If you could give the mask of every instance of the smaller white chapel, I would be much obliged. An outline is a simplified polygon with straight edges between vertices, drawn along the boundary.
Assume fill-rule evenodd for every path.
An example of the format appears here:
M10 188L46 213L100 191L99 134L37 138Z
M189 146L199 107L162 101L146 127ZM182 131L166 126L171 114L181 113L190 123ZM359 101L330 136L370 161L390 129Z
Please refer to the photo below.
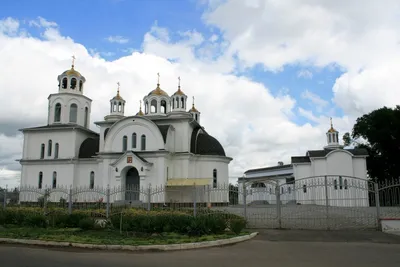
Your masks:
M48 116L46 125L21 129L24 136L22 159L18 160L22 166L21 186L29 186L37 188L84 187L91 189L98 187L103 188L109 187L144 188L162 186L167 188L157 196L156 202L192 202L192 186L204 186L217 187L217 184L229 184L228 166L232 158L226 156L224 149L217 139L207 133L200 123L200 113L193 103L190 109L187 104L187 96L183 91L179 83L177 89L171 96L161 88L159 77L157 85L143 98L144 112L140 101L140 109L136 114L126 115L125 110L127 103L120 93L119 83L117 93L110 101L110 107L103 120L95 122L99 129L99 133L90 130L92 101L86 94L86 78L74 68L74 61L72 67L58 76L58 92L48 95ZM123 194L114 197L112 201L125 201ZM133 201L142 199L139 194L135 194ZM218 200L226 203L227 198Z
M306 204L325 205L326 197L326 192L330 201L329 205L336 206L368 206L368 190L364 190L367 185L367 170L366 159L369 152L365 149L345 149L339 142L339 133L333 126L331 120L331 127L326 133L326 137L327 145L320 150L311 150L307 151L305 156L292 156L290 164L284 164L280 161L277 166L252 169L245 171L243 177L239 178L239 182L244 182L250 193L247 197L247 203L260 202L276 203L276 194L280 194L280 201L284 204ZM277 185L279 192L276 192ZM324 187L326 182L327 188Z

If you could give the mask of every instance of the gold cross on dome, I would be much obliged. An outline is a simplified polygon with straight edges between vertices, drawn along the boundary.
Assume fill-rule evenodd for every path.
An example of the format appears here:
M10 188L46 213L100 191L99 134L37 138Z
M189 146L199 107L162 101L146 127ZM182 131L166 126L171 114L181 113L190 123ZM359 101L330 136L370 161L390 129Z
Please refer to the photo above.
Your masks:
M72 59L72 67L74 67L74 63L76 58L75 57L73 54Z
M118 96L119 95L120 89L120 84L121 83L117 82L118 87L117 92Z
M193 105L194 107L195 97L194 96L192 97L193 101Z
M160 75L161 74L157 73L158 78L158 82L157 82L159 85L160 81Z
M178 85L180 88L180 83L181 79L179 75L178 80Z

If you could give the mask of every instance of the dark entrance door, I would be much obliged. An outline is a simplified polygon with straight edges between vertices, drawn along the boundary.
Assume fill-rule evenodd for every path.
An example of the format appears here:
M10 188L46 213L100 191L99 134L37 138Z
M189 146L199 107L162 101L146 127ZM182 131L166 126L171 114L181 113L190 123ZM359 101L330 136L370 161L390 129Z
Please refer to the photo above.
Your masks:
M138 171L136 168L132 167L127 171L126 176L125 183L126 187L125 198L126 201L139 201L140 199L140 179Z

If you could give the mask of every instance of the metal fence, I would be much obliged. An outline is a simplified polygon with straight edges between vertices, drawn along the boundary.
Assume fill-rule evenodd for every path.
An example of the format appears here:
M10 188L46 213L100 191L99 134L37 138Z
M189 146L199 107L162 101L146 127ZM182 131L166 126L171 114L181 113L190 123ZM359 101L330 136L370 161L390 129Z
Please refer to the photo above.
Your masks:
M348 176L331 175L302 178L298 180L290 180L281 184L278 180L249 181L233 185L202 186L170 187L163 186L151 187L119 187L93 188L83 187L75 188L69 187L46 188L42 189L22 186L12 190L0 189L0 200L4 208L12 206L29 206L42 207L44 214L50 209L55 207L63 209L69 213L77 209L93 209L107 217L123 208L133 207L148 210L156 209L189 210L195 215L201 212L212 210L235 214L246 218L249 228L321 229L379 229L381 219L387 218L394 219L400 219L400 179L381 182L377 182Z

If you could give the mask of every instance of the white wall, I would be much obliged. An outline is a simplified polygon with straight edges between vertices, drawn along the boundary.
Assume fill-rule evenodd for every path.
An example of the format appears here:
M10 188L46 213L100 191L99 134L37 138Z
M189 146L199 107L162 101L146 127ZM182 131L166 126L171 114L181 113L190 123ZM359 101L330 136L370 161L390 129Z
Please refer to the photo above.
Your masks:
M74 137L75 133L71 131L65 130L55 130L53 131L49 130L40 132L38 131L29 131L24 133L25 144L25 148L23 152L23 159L29 160L36 159L40 159L41 149L41 143L45 144L45 155L44 159L54 159L55 144L59 142L59 151L58 158L70 158L75 156L75 148L73 144L75 139ZM48 156L48 141L52 139L52 152L51 156Z
M61 120L57 123L62 123L64 124L69 123L70 109L70 105L74 103L78 106L77 113L77 124L83 126L85 121L85 107L89 108L88 109L88 123L87 128L90 128L90 124L91 104L92 100L83 95L70 93L61 93L57 94L53 94L49 96L48 124L56 123L54 121L55 105L60 102L61 106Z
M161 134L158 128L154 123L144 119L128 117L114 124L110 129L107 135L105 142L105 147L104 151L109 152L122 152L123 146L123 136L127 136L128 140L128 144L127 146L128 150L141 151L141 137L143 133L146 137L146 151L155 151L165 148L164 142ZM134 149L132 149L132 136L133 132L137 134L137 147Z

